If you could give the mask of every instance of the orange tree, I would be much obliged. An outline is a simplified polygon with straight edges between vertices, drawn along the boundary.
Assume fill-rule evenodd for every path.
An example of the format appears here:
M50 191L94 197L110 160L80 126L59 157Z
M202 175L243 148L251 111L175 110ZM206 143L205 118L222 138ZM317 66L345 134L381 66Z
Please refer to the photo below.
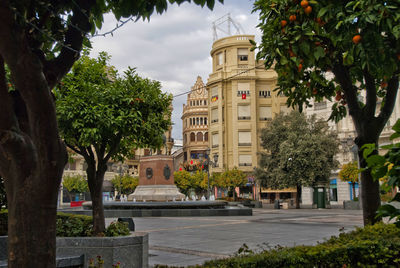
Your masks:
M235 167L231 170L227 170L220 175L218 181L219 179L219 185L223 188L228 188L229 190L233 190L233 196L234 200L236 200L235 187L237 187L244 186L247 182L247 177L245 173L237 168L238 167Z
M4 179L8 200L8 217L9 221L8 236L8 267L56 267L56 225L57 195L64 167L67 161L67 154L65 146L59 134L52 91L70 69L79 57L84 43L90 46L88 38L90 34L101 28L105 14L112 13L118 21L123 18L149 19L152 14L166 11L168 4L190 2L203 6L213 7L217 0L118 0L75 0L59 1L49 0L33 1L8 0L0 2L0 174ZM6 75L6 65L10 75Z
M346 181L351 183L352 185L353 198L355 198L355 183L359 182L358 181L358 175L359 173L358 164L355 160L355 162L350 162L346 164L344 164L339 172L339 177L342 181Z
M310 100L321 101L325 98L330 99L335 98L336 102L333 106L330 119L338 121L349 113L353 120L357 135L355 142L360 149L364 144L377 143L379 136L393 110L399 84L400 54L400 3L394 0L382 1L371 1L363 0L353 1L313 0L300 2L296 0L256 0L254 6L254 11L260 12L260 22L258 26L262 32L262 40L258 47L257 59L265 59L265 68L274 68L278 75L278 90L288 97L287 104L300 110L305 106L310 106ZM370 171L366 169L361 174L361 190L364 224L376 223L375 213L380 204L379 182L372 178ZM360 165L363 169L367 164L361 150L358 151Z

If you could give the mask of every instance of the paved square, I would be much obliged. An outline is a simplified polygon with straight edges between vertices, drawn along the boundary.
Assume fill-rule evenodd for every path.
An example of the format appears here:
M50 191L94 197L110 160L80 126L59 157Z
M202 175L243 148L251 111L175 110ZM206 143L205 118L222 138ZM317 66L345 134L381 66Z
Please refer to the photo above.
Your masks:
M357 226L362 226L362 211L334 209L269 210L265 209L253 209L253 216L223 217L184 217L134 218L137 231L149 232L149 265L161 264L181 266L200 264L207 260L233 255L245 243L252 249L260 248L263 244L288 246L304 244L311 245L344 231L351 231Z

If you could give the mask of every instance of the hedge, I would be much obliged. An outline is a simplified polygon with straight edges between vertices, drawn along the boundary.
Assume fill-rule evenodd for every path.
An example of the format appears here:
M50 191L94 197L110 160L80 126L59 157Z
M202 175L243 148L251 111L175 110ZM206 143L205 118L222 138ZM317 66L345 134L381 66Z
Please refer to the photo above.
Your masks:
M84 237L91 236L92 231L93 227L92 222L92 216L70 214L59 212L58 211L56 221L56 236L61 237ZM129 231L128 224L123 222L116 222L118 223L113 223L107 228L105 232L105 236L115 236L128 235ZM8 212L5 210L0 212L0 235L7 235L8 231Z
M343 233L336 237L332 237L328 240L315 246L278 247L258 253L251 252L246 254L238 255L230 258L208 261L204 265L195 267L218 267L222 268L231 267L322 267L400 267L400 229L392 224L386 224L380 223L375 225L362 228L358 228L354 231L349 233Z
M254 252L245 246L234 256L230 258L207 261L203 265L191 266L192 267L228 268L288 267L337 267L341 268L360 267L400 267L400 229L393 224L387 224L379 223L372 226L368 226L363 228L358 228L354 231L347 233L342 233L338 236L333 236L328 240L313 246L306 246L284 247L278 246L272 249L259 252ZM159 264L158 268L167 267Z

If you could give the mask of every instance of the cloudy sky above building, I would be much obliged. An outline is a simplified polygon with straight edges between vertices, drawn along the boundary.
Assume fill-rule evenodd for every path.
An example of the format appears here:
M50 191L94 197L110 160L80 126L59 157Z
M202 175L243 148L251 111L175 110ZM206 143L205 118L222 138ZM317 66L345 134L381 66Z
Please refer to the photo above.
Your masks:
M260 34L256 26L258 22L258 15L251 12L253 7L253 0L225 0L223 5L217 2L213 11L193 4L184 3L180 6L170 5L166 13L159 15L153 15L149 21L129 22L115 32L112 36L92 38L92 56L96 57L100 51L105 51L111 55L111 62L121 73L129 66L137 68L139 75L160 81L164 92L168 92L176 95L189 91L199 74L205 83L211 71L211 61L210 52L213 41L213 34L212 23L229 12L234 21L239 23L246 34L255 34L258 42ZM182 106L186 102L187 94L174 98L173 103L174 110L172 115L173 127L172 136L176 139L182 139L182 124L181 120ZM112 16L106 16L104 26L98 33L103 33L114 28L117 20ZM218 39L227 35L217 30ZM232 35L236 33L235 27L231 26ZM227 30L227 24L222 24L221 28Z

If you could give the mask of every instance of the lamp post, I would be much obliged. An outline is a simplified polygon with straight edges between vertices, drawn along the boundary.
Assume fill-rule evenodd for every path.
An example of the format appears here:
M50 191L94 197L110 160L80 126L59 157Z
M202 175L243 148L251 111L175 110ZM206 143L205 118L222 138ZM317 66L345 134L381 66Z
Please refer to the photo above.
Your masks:
M218 155L216 154L214 154L213 159L214 157L214 161L211 161L210 158L210 148L207 148L206 152L207 164L207 191L208 201L210 198L210 183L209 185L210 177L210 173L209 171L210 167L210 163L215 168L218 161Z

